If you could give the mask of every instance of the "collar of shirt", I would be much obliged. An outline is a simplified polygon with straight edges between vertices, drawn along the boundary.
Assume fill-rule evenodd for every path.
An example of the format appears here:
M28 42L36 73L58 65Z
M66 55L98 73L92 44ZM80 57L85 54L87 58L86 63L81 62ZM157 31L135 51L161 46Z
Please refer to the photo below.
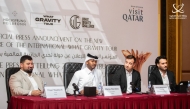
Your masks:
M133 71L133 70L130 72L129 73L126 69L126 74L129 75L131 75Z
M160 73L162 78L168 77L167 76L167 71L164 76L163 73L159 70Z
M27 77L33 77L33 74L31 72L31 76L27 73L25 71L21 70Z
M96 69L93 69L92 71L86 67L85 70L87 74L91 74L90 73L94 74L94 70Z

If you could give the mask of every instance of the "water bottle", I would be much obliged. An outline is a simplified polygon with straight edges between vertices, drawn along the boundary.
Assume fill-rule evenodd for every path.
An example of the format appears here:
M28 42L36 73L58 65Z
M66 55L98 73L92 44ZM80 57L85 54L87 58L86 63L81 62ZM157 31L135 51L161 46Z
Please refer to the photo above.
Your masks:
M152 91L152 88L151 81L149 81L148 86L149 92L151 95Z
M101 81L98 86L98 95L102 95L102 86Z
M188 81L187 89L187 93L190 93L190 81Z
M44 89L46 87L47 83L45 81L44 84Z
M41 96L46 97L45 92L45 88L47 84L46 82L43 82L43 92Z

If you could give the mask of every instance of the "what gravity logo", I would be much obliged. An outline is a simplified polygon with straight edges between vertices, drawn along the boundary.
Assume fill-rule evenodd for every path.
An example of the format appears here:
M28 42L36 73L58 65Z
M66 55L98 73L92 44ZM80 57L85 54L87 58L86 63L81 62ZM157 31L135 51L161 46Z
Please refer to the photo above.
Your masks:
M35 20L37 23L43 23L45 25L55 25L56 23L56 25L61 23L61 19L52 15L43 15L43 17L36 17Z
M129 13L123 14L123 20L125 20L127 22L133 21L138 22L143 22L143 7L139 6L131 6L131 7L128 12Z

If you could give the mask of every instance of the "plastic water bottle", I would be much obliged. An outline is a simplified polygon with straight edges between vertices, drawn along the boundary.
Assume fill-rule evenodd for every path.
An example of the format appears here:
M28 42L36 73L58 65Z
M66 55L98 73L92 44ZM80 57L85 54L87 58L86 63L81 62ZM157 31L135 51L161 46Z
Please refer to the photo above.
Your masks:
M102 86L101 81L98 86L98 95L102 95Z
M45 81L44 83L44 87L46 87L47 83Z
M190 81L188 81L187 89L187 93L190 93Z
M45 88L47 84L46 82L43 82L43 89L44 87L43 92L41 96L43 97L46 97L45 92Z
M149 81L148 86L149 92L151 95L152 91L152 88L151 81Z

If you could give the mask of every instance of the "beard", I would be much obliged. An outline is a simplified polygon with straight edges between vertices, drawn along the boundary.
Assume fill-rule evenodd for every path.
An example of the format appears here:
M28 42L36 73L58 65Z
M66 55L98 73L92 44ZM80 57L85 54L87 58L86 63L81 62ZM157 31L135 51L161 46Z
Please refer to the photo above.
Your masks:
M164 67L159 69L162 69L160 70L167 71L167 67Z
M33 70L34 69L25 69L24 71L27 73L31 74Z

